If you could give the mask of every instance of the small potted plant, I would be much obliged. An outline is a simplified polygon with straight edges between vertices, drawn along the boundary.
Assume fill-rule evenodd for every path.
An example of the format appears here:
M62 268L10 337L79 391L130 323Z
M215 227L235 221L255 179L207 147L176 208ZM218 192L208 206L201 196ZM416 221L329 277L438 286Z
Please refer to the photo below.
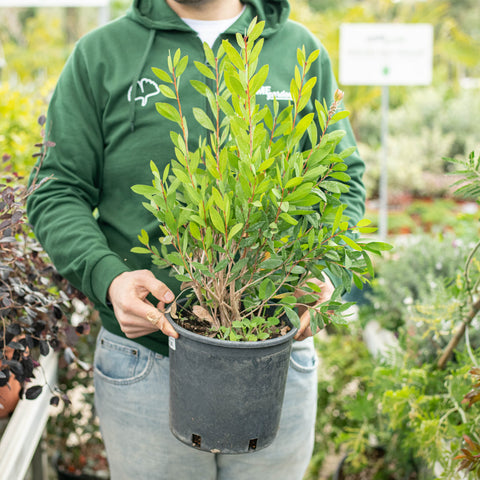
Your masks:
M225 40L216 54L205 44L206 64L195 62L195 66L206 78L206 83L192 79L192 87L205 97L210 109L193 108L193 115L206 132L192 152L178 87L188 63L179 50L168 58L168 71L152 68L161 81L160 90L169 101L157 103L157 111L176 125L171 137L177 157L161 173L152 161L153 185L134 185L132 190L148 198L144 205L157 219L161 232L160 244L151 240L144 229L138 237L143 247L134 247L133 252L152 255L153 263L162 268L168 268L182 284L185 302L172 304L167 312L180 335L179 339L170 341L171 428L174 434L186 443L205 450L227 453L244 452L266 447L273 440L278 424L291 346L299 318L297 307L309 308L312 332L334 320L348 305L341 302L341 291L350 288L352 274L355 285L362 286L367 274L373 274L368 251L376 253L387 247L383 243L352 240L356 233L372 231L366 219L350 226L340 196L349 189L345 160L356 148L340 152L334 151L345 132L336 129L328 133L326 128L349 114L337 110L343 94L337 90L332 106L315 100L315 112L303 114L317 79L306 75L320 52L314 51L307 57L303 48L297 51L298 66L291 84L292 102L283 110L274 98L272 108L257 103L256 95L268 76L268 65L258 66L263 40L259 40L264 24L254 20L245 35L236 35L240 52ZM319 305L315 301L318 285L309 280L313 277L321 279L327 269L339 278L339 284L331 300ZM303 151L298 147L307 135L312 147Z

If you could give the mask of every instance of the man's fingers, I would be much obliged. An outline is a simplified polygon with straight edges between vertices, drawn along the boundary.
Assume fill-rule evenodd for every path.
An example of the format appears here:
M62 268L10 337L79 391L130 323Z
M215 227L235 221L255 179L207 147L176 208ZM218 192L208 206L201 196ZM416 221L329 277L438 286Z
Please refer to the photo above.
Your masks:
M144 316L139 316L131 313L126 315L120 323L122 330L128 338L136 338L160 330L166 335L178 338L178 333L173 328L163 313L151 306Z
M164 283L156 279L154 275L149 271L145 271L146 278L145 279L145 286L153 296L154 296L160 301L167 303L171 303L175 298L174 294L171 291Z
M147 312L146 317L149 322L154 326L161 330L165 334L174 338L178 338L178 333L174 329L167 319L165 315L157 309L153 308Z

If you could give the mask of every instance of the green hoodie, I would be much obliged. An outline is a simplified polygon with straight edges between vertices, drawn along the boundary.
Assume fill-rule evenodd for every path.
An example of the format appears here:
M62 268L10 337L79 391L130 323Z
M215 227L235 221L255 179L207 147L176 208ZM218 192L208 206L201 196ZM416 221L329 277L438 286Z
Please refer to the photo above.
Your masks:
M204 61L203 46L196 33L179 18L163 0L136 0L125 16L84 36L77 44L61 75L49 107L46 129L48 139L57 145L49 149L39 174L40 179L51 176L28 200L27 211L35 233L61 274L92 300L99 311L104 327L116 335L124 336L111 308L106 299L109 286L114 278L125 271L140 269L152 269L156 276L176 292L179 286L167 270L153 269L149 256L131 253L131 248L139 245L137 236L143 227L153 239L160 235L155 219L142 205L142 198L132 192L131 185L151 183L150 161L154 160L161 172L174 155L169 133L173 124L156 113L155 101L168 101L161 95L151 66L167 70L167 54L180 48L192 66L194 60ZM287 0L244 0L246 7L239 19L215 42L214 52L225 37L235 44L235 32L244 32L254 17L267 22L262 36L266 39L259 62L269 63L269 74L265 85L257 94L258 101L272 102L273 91L281 102L287 101L290 82L294 72L297 48L304 46L307 53L319 48L321 53L310 73L318 78L312 98L325 99L329 105L337 87L326 51L316 38L302 26L288 19L289 7ZM342 198L349 206L346 213L356 222L363 215L365 195L361 179L365 165L355 152L349 159L350 191ZM187 116L193 107L207 102L190 84L190 79L205 80L195 67L185 72L181 88L184 112ZM168 354L167 338L160 332L135 339L139 343L161 354ZM355 143L348 121L342 121L334 126L348 131L340 146L343 149ZM203 133L199 125L191 120L189 138L196 139ZM312 103L303 112L313 111Z

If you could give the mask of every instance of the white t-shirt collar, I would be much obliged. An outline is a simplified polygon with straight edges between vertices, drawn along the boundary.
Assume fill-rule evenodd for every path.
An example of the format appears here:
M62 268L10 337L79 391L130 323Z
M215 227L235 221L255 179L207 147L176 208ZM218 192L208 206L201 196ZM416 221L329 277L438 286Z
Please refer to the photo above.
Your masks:
M244 5L241 12L236 17L220 20L202 20L183 18L181 19L197 33L202 42L206 42L211 48L217 37L235 23L242 14L246 6Z

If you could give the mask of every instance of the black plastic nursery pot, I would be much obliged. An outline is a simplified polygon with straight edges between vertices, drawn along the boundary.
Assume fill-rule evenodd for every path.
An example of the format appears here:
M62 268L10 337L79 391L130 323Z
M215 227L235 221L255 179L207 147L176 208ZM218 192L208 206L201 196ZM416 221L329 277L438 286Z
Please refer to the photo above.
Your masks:
M200 450L226 454L248 453L265 448L273 442L278 430L293 339L297 329L293 328L284 336L259 342L235 342L209 338L186 330L169 319L179 335L178 339L170 338L170 427L173 434L182 442Z

